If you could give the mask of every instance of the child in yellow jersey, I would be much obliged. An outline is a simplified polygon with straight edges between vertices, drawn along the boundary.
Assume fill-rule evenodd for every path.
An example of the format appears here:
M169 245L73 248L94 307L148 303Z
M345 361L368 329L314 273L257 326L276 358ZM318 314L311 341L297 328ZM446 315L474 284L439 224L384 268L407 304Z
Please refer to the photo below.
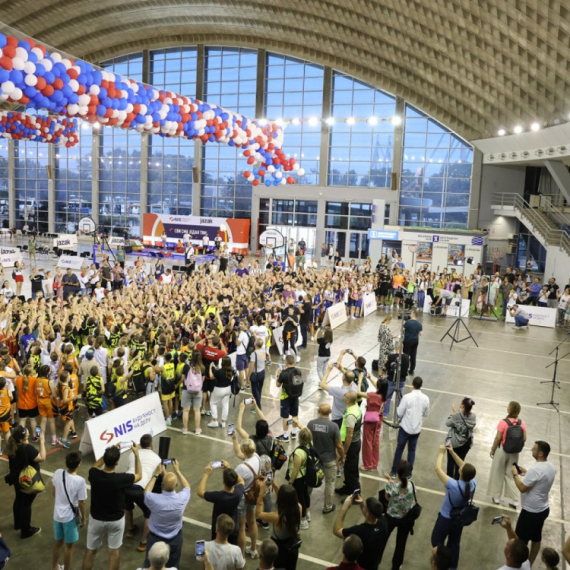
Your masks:
M124 367L120 365L115 368L115 372L114 379L112 380L115 385L115 394L113 397L113 403L115 408L121 407L127 403L127 399L128 375L125 375Z
M0 376L0 450L1 452L2 435L3 433L6 444L10 437L10 421L12 414L11 415L12 398L6 386L6 378Z

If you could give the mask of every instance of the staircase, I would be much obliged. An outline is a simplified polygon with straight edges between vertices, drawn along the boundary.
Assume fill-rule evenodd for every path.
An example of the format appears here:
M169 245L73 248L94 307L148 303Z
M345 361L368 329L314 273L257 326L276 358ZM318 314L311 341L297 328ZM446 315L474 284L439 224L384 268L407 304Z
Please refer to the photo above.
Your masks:
M493 201L491 207L495 214L504 216L517 217L533 234L544 247L557 247L570 256L570 236L568 232L563 229L552 219L550 215L565 215L552 206L549 206L545 209L532 208L520 195L512 193L497 193L493 195Z

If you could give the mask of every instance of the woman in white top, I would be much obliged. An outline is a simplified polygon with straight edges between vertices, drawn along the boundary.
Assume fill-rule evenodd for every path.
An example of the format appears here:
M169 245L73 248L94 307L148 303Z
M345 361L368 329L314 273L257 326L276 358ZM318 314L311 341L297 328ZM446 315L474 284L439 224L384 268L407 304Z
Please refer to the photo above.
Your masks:
M269 352L270 348L270 343L267 341L270 340L270 333L267 327L263 323L263 319L261 315L256 316L256 324L251 326L250 330L255 337L262 339L266 352L266 361L270 362L270 356Z
M3 295L5 298L5 303L8 303L10 300L14 295L14 291L10 286L8 281L4 281L2 289L0 291L0 295Z
M51 299L54 293L53 288L54 279L52 271L47 271L44 278L43 283L44 292L46 299Z
M23 262L16 262L14 268L13 274L16 285L16 295L21 295L24 278L23 270L25 266Z

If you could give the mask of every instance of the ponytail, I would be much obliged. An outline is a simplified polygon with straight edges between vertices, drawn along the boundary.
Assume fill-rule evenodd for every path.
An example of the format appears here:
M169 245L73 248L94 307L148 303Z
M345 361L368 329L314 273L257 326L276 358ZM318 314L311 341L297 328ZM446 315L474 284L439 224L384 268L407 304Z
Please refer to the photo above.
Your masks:
M460 478L466 483L465 490L466 491L465 496L466 500L469 501L471 497L470 481L474 479L476 475L476 471L475 467L471 464L465 463L462 469Z
M401 460L398 464L397 471L398 476L401 481L401 485L403 489L406 489L412 468L409 462L405 460Z
M28 391L29 385L29 377L33 372L33 366L29 365L25 365L23 369L23 390L25 393Z

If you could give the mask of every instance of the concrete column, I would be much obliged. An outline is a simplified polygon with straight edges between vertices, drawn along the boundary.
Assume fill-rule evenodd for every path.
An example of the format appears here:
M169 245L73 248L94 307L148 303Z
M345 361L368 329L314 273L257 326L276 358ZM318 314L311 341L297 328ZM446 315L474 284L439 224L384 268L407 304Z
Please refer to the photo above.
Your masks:
M374 211L372 219L371 229L380 230L384 230L384 216L386 201L379 199L373 199L373 205ZM379 260L381 258L382 248L382 240L370 240L369 254L373 261Z
M257 191L257 187L252 186L252 197L251 218L250 241L250 250L254 255L256 251L258 243L258 231L259 209L259 194Z
M256 118L265 118L265 89L266 67L266 49L258 49L256 92Z
M55 148L53 144L49 144L48 146L48 192L48 233L55 233Z
M481 196L481 180L482 176L483 154L480 150L474 147L473 150L472 177L471 175L470 195L468 221L468 229L479 229L479 207Z
M202 100L204 99L204 89L205 57L205 49L204 45L197 45L197 59L196 92L196 98Z
M9 227L11 228L16 225L16 213L15 184L15 142L12 140L8 140L8 197L9 219Z
M201 209L201 186L203 162L203 153L204 151L203 144L200 140L196 140L194 144L194 161L193 176L192 199L192 215L199 216ZM205 61L205 45L197 45L197 65L196 88L196 99L204 100Z
M321 126L321 136L319 170L319 185L323 186L327 186L328 173L330 138L330 126L325 122L326 118L330 117L332 112L332 84L333 72L331 67L325 67L324 72L322 117Z
M143 50L142 53L143 62L142 63L142 79L143 83L150 84L150 59L149 50Z
M97 226L99 222L99 188L100 146L100 134L98 129L93 128L92 133L92 187L91 191L92 195L92 218Z
M570 202L570 174L566 165L562 161L552 160L545 160L544 163L558 187L567 202Z
M317 223L315 241L315 258L320 265L320 249L322 244L326 243L325 236L327 231L325 227L326 205L327 198L319 196L317 200Z
M149 142L149 135L146 133L141 133L141 151L140 188L140 232L142 237L143 223L143 216L148 210L148 172Z
M401 124L394 127L393 152L393 157L392 172L397 175L397 190L393 191L398 197L395 203L391 206L389 220L391 225L397 225L399 217L399 209L401 182L402 163L403 153L404 123L405 125L405 100L400 97L396 97L396 116L401 117Z

